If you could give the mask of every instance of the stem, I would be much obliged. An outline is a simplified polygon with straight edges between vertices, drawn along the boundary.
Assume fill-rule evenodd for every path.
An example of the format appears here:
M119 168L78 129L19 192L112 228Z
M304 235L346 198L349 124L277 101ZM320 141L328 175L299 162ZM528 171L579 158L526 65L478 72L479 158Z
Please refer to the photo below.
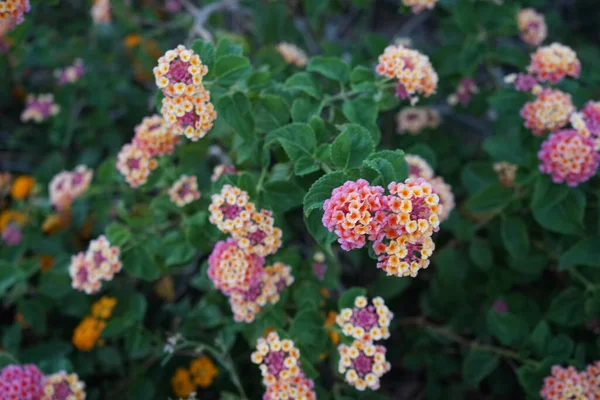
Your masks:
M325 164L321 164L321 168L327 173L333 172L332 168Z
M263 184L267 174L268 170L268 168L267 167L263 167L257 184L257 193L260 193L263 187Z
M596 289L596 285L589 280L580 272L575 268L577 267L573 267L569 269L569 274L574 278L582 283L587 291L593 291Z
M422 317L418 317L416 318L411 318L400 322L401 325L410 325L420 327L430 332L444 337L465 347L489 352L505 358L513 359L525 364L529 364L535 366L539 365L538 361L522 357L518 352L509 349L485 344L474 341L471 341L459 335L445 327L436 325Z

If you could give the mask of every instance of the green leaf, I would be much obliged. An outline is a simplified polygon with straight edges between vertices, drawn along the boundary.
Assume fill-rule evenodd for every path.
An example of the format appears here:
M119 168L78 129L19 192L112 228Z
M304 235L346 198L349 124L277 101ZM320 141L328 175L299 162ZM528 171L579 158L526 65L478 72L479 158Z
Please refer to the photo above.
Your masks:
M522 147L520 138L518 134L505 134L503 135L497 134L489 137L484 140L483 145L484 150L494 159L498 161L506 161L514 164L521 165L525 162L525 152Z
M235 43L226 38L219 41L217 45L216 53L215 58L218 60L224 57L233 55L236 56L243 56L243 49L241 44Z
M542 319L536 326L530 334L527 341L528 346L539 356L542 357L546 355L546 349L552 337L549 325Z
M233 55L229 55L217 59L215 70L215 75L219 84L223 86L229 86L241 79L250 73L251 69L250 61L246 57Z
M560 325L567 326L577 326L583 323L585 319L585 300L584 293L576 287L569 287L556 296L554 296L550 304L547 314L547 319Z
M473 212L486 212L498 209L503 207L508 203L509 203L513 196L513 190L496 183L495 185L491 185L484 188L471 197L468 201L466 207Z
M499 365L499 357L492 353L476 349L471 349L465 358L462 365L462 372L465 382L473 387L477 387L481 381L492 373Z
M544 228L554 232L566 234L576 234L583 231L583 221L585 210L586 198L580 191L571 189L565 198L554 206L541 209L533 209L533 218Z
M266 184L265 187L265 192L266 198L273 211L278 212L285 212L294 208L301 206L306 192L294 181L274 181Z
M582 265L594 267L600 267L600 236L591 236L583 239L573 246L560 256L559 263L559 270L565 270L576 265Z
M528 333L528 325L526 321L510 313L499 313L494 310L490 310L487 315L487 323L489 331L503 344L509 346L513 346L518 344L525 339Z
M547 357L556 363L562 363L568 361L575 348L575 343L567 336L563 334L560 334L550 340L547 347Z
M551 363L546 360L539 365L534 366L530 364L522 365L517 371L517 377L519 382L525 391L530 397L532 399L538 399L540 389L543 385L544 378L549 375Z
M562 201L569 193L569 187L566 185L556 184L546 175L539 175L535 182L534 190L531 205L531 210L538 210L551 207Z
M409 169L404 156L404 152L401 150L383 150L371 154L367 159L368 160L384 159L391 163L394 169L395 180L398 182L403 182L407 177L408 179Z
M290 327L289 333L295 342L301 345L317 346L320 340L324 333L323 327L324 323L323 316L316 310L304 310L306 311L299 312L293 320Z
M229 126L238 134L247 140L253 137L255 124L251 107L247 98L242 92L237 92L232 95L222 96L218 103L218 110L219 116L223 117Z
M163 92L161 91L163 90L158 90L155 95L154 102L156 112L160 114L161 112L163 100L165 97Z
M517 217L509 217L502 220L501 225L501 235L505 247L514 258L519 258L527 255L529 248L529 238L525 224Z
M342 169L354 168L360 166L363 160L367 158L374 149L374 144L368 131L360 126L354 124L344 125L343 131L336 138L332 144L331 149L331 159L336 166Z
M28 299L20 300L17 304L17 309L19 313L23 316L24 320L28 322L36 333L41 334L46 333L47 323L47 314L46 310L43 305L42 300L38 298L39 299Z
M38 287L40 293L52 299L60 299L66 296L72 292L71 281L70 276L63 271L60 271L55 268L41 275Z
M371 135L373 142L377 144L380 140L381 134L377 125L378 108L375 102L370 97L360 97L353 100L344 101L342 108L344 114L350 122L361 125L368 130Z
M487 270L491 268L494 263L492 250L488 240L479 238L474 238L471 242L469 248L469 256L472 262L476 265L482 269Z
M378 277L372 284L369 288L369 292L374 293L388 301L403 293L410 285L412 281L408 279L394 279L394 277L389 277L385 275L380 273Z
M298 72L287 79L285 83L285 88L291 90L296 90L301 91L316 99L320 99L322 96L320 88L317 81L310 73L304 72Z
M318 56L312 58L309 62L307 68L308 71L318 73L330 79L340 81L338 82L344 83L348 81L350 76L350 69L348 65L338 58Z
M123 269L130 275L149 281L157 280L160 275L160 270L154 259L149 254L147 250L142 246L136 246L124 254L123 259Z
M311 127L307 124L299 123L293 123L274 130L267 135L265 144L270 145L275 142L279 142L288 156L290 160L294 162L301 157L308 157L312 159L314 153L316 149L316 139L315 134Z
M377 172L379 176L379 182L376 180L370 183L373 184L380 184L385 187L391 182L397 180L395 172L394 167L391 162L383 158L376 158L374 159L370 159L363 161L363 166L371 169Z
M127 226L116 222L114 222L107 226L105 231L108 241L114 246L121 247L127 243L131 238L132 235L131 232Z
M303 204L304 206L304 215L309 216L312 211L316 209L322 209L325 200L331 197L332 190L343 185L348 179L347 175L341 171L337 171L335 172L329 173L323 176L314 182L304 198Z
M19 279L19 272L16 265L0 260L0 295L2 295L16 283Z
M214 62L215 56L215 50L213 44L199 39L198 39L193 42L191 47L194 52L199 55L202 63L208 67L210 71Z
M348 288L339 298L338 301L338 307L340 310L344 308L353 308L356 297L361 296L366 296L366 289L359 287Z
M295 122L301 122L305 123L310 121L311 119L320 114L323 106L323 102L318 101L314 101L308 98L300 97L293 101L291 113L292 115L292 120Z
M324 214L323 210L313 210L308 216L304 215L304 222L307 229L316 242L323 250L327 252L331 252L330 245L337 239L337 235L333 232L329 232L325 227L322 222L322 218Z
M280 127L289 122L290 116L289 107L282 97L275 95L267 94L269 95L264 95L259 98L254 110L254 116L255 114L257 128L264 131L271 131Z
M319 170L320 169L313 158L313 157L303 156L298 158L294 164L294 174L298 176L302 176Z
M373 70L364 66L356 66L352 71L350 77L351 86L353 90L360 91L377 91L377 86L375 83L375 75Z

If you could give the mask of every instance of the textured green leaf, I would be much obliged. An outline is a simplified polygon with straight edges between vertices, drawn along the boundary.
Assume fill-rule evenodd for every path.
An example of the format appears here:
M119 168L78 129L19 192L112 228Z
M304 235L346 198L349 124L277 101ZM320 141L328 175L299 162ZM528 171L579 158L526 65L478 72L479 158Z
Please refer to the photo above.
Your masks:
M325 200L331 197L332 190L343 185L348 179L347 175L344 172L338 171L336 172L328 173L317 180L311 187L304 198L303 204L304 206L304 215L309 216L312 211L316 209L321 209Z
M592 236L583 239L573 246L560 256L559 263L559 269L564 270L576 265L584 265L594 267L600 267L600 236Z
M476 349L471 349L463 361L462 370L463 377L466 382L473 387L477 387L481 381L492 373L499 365L499 357L492 353Z
M338 58L332 57L317 56L312 58L309 62L307 68L308 71L318 73L330 79L339 81L342 83L348 82L350 75L350 69L348 65Z
M374 149L374 144L368 131L360 126L353 124L345 125L341 133L336 138L332 144L331 149L331 159L336 166L342 169L354 168L360 166L363 160L367 158Z
M301 91L319 100L322 96L320 88L316 80L310 73L304 72L298 72L287 79L284 86L288 89Z
M506 248L512 257L519 258L525 256L529 250L529 238L525 224L517 217L509 217L502 220L501 225L501 233L505 248Z

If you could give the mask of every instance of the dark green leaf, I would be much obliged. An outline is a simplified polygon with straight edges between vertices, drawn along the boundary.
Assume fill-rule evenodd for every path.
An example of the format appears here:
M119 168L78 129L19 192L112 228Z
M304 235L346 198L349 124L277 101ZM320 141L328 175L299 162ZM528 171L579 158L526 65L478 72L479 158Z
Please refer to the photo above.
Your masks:
M374 144L368 131L360 126L354 124L344 125L343 131L336 138L332 144L331 149L331 159L336 166L342 169L354 168L360 166L363 160L367 158L374 149Z
M350 69L348 65L338 58L318 56L312 58L309 62L307 68L308 71L318 73L330 79L339 81L342 83L348 82L350 75Z

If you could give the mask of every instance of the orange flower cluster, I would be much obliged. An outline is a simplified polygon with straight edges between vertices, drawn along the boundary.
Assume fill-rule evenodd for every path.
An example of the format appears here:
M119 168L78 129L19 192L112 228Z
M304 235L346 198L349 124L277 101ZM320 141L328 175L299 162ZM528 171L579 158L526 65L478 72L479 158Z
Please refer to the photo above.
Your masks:
M206 388L210 386L219 372L214 363L208 356L202 356L195 359L190 363L189 369L178 367L175 372L171 380L172 390L177 397L183 398L187 398L198 388L196 387Z
M570 95L559 90L547 89L543 89L534 102L527 102L523 107L521 111L521 116L525 119L524 126L532 130L533 135L540 136L547 131L553 132L565 126L569 121L570 115L576 111Z
M576 78L580 75L581 65L576 53L570 47L557 43L552 43L551 45L538 48L538 49L531 57L531 61L528 69L529 73L536 75L539 81L549 81L553 83L557 83L567 76Z
M135 127L135 134L132 143L138 147L146 150L152 158L158 155L168 155L172 154L176 146L179 142L179 138L174 132L171 126L159 115L153 115L144 118L140 124Z
M86 316L74 330L72 340L73 344L81 351L89 351L95 346L102 332L106 325L106 322L110 317L117 302L116 298L104 296L91 306L91 315Z
M394 78L398 80L398 87L397 92L400 97L405 98L410 98L414 101L418 100L418 95L421 94L428 97L435 93L438 82L438 76L431 64L428 57L415 50L406 47L402 45L390 45L385 49L383 54L379 56L376 72L380 75L390 78Z

